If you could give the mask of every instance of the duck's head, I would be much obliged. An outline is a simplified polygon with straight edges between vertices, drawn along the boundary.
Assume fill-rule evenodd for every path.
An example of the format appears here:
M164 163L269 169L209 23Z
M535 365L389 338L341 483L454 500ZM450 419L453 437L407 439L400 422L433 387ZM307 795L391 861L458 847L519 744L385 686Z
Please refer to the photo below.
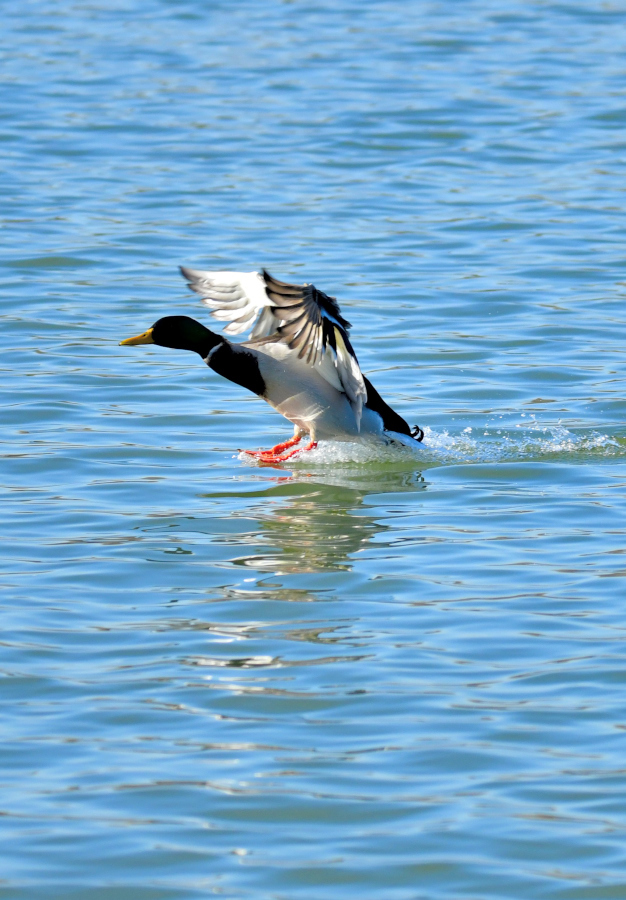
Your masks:
M211 349L223 340L199 322L189 316L167 316L157 320L151 328L135 337L131 337L120 342L120 346L132 346L144 344L154 344L175 349L187 350L199 353L204 359Z

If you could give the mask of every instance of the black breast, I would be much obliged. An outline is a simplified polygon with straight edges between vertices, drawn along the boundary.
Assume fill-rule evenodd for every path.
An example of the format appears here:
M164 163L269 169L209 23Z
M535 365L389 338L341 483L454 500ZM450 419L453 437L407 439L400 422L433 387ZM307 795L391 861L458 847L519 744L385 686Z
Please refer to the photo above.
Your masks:
M209 354L207 361L209 367L222 376L260 396L264 395L266 390L265 383L261 375L256 355L237 345L224 341Z

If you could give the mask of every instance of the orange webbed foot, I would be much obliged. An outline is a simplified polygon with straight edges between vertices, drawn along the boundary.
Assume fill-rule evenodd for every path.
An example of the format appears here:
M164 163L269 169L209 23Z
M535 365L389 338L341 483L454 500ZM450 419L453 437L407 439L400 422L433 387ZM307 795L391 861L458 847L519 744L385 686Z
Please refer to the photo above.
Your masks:
M318 445L317 441L312 441L303 448L297 448L286 454L275 454L271 456L265 454L261 459L262 463L270 464L284 462L297 454L306 452L315 449Z
M285 450L297 444L301 441L301 437L295 435L292 438L284 442L278 444L268 450L261 450L257 451L245 450L243 452L249 455L262 460L273 461Z

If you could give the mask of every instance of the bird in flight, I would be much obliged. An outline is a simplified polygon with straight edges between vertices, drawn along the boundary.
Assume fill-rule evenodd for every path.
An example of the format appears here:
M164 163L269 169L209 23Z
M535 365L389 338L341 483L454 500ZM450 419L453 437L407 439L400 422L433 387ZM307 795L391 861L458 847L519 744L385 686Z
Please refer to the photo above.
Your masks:
M226 335L238 335L250 330L248 339L238 344L210 330L194 319L186 316L165 316L142 334L121 341L121 345L153 344L196 352L216 373L260 396L294 425L294 437L265 451L244 451L265 463L283 462L298 453L314 449L319 440L353 441L364 440L392 441L394 434L420 442L425 434L418 425L413 428L385 402L361 370L348 335L351 325L342 315L337 300L310 284L298 285L278 281L265 270L260 272L202 271L180 267L190 289L197 293L216 319L228 323L223 329ZM298 446L306 435L309 439L304 448Z

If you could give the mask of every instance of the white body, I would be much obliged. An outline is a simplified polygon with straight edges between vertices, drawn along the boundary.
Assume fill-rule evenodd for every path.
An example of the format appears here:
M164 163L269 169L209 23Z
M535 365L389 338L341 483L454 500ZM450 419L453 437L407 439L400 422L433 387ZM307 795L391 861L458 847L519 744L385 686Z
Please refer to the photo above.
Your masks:
M364 406L358 422L354 410L345 393L334 387L318 371L297 358L296 354L277 344L260 345L242 344L245 348L256 356L261 374L266 384L266 398L268 403L304 433L309 434L312 440L330 439L342 441L353 441L359 438L383 437L383 425L381 417ZM276 359L276 355L284 355L283 359Z

